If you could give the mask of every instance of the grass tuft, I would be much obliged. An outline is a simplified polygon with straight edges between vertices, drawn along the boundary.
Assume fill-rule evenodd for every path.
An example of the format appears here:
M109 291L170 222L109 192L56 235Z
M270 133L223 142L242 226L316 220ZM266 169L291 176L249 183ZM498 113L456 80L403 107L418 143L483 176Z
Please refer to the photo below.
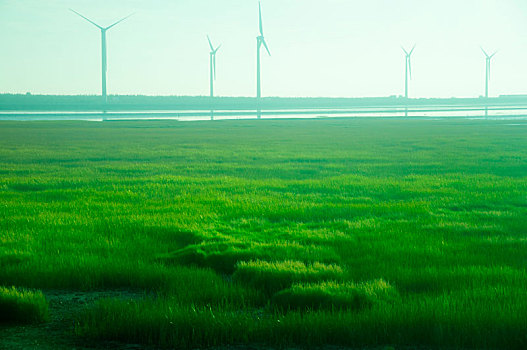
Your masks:
M49 317L48 312L48 304L45 297L41 291L32 291L23 289L0 287L0 323L9 324L28 324L39 323L47 321Z
M232 274L235 270L237 263L245 261L260 260L275 260L279 256L281 260L285 259L298 260L308 263L318 261L326 263L336 263L340 261L340 258L332 248L312 245L303 245L295 242L279 241L270 243L250 242L220 242L213 241L189 246L174 252L160 256L159 260L164 263L187 265L213 269L221 273Z
M251 261L249 262L242 262L237 265L236 270L233 276L234 280L248 285L263 291L268 294L272 294L282 289L290 287L292 284L302 282L314 282L336 280L342 280L344 277L344 271L340 266L332 264L328 265L316 262L311 264L307 264L303 262L297 261L268 262L266 261Z
M361 283L327 281L313 284L294 284L292 287L277 293L273 296L272 301L273 305L283 310L316 310L320 309L331 310L360 310L372 307L377 304L388 303L397 300L399 296L397 290L383 279Z
M115 340L127 343L132 342L157 346L163 348L176 348L180 349L201 348L244 342L248 340L247 331L251 325L252 317L247 314L236 311L215 310L208 306L196 306L192 304L182 305L176 301L164 299L148 299L133 301L127 301L112 299L106 299L100 301L81 315L77 323L76 332L79 336L104 340Z

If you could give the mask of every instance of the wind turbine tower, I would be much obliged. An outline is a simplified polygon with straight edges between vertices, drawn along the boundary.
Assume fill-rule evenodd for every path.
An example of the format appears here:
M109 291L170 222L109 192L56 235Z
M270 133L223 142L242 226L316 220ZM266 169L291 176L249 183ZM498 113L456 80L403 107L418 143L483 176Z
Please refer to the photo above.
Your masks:
M86 17L72 9L69 10L73 12L79 16L95 26L100 29L101 33L101 43L102 65L101 63L102 75L101 79L102 85L102 95L104 103L107 103L107 51L106 36L106 32L113 27L132 16L134 14L131 14L123 18L107 27L102 27Z
M406 56L405 65L405 98L408 99L409 97L409 79L412 79L412 68L411 57L415 49L416 45L414 45L412 49L408 52L403 46L402 48Z
M262 13L261 8L261 2L259 2L259 30L260 34L257 38L257 92L258 114L259 119L260 117L260 112L261 90L261 48L263 44L270 57L271 54L265 39L263 31Z
M216 78L216 55L221 46L220 44L217 48L214 48L209 36L207 36L208 42L211 50L210 55L210 97L214 97L214 82Z
M497 53L497 50L494 54L490 55L482 48L481 48L486 58L486 70L485 89L485 98L489 99L489 84L491 73L491 62L493 58Z

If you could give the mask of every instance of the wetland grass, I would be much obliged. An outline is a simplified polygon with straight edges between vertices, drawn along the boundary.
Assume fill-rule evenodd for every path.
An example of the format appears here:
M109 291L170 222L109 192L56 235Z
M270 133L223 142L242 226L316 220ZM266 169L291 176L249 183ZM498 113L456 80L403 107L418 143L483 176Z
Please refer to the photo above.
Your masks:
M28 288L85 291L97 289L144 289L143 300L102 300L77 316L76 335L94 340L116 340L167 347L196 348L220 345L320 346L377 347L386 345L402 347L525 349L527 322L527 140L524 129L499 120L444 120L330 119L325 120L239 121L191 123L171 122L0 122L0 285L15 286L8 294Z
M48 303L44 295L39 291L33 291L12 287L0 287L0 325L11 324L28 324L39 323L47 321L49 317L48 310Z

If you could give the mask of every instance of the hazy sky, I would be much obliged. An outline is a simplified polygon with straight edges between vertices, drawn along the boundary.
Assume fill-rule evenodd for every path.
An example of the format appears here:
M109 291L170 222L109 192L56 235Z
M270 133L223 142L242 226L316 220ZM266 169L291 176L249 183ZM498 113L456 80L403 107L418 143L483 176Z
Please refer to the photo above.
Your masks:
M413 57L414 79L411 83L410 95L414 97L474 97L484 94L485 59L479 48L484 45L490 51L499 50L492 67L491 95L527 93L527 0L262 0L265 34L273 57L262 56L262 87L264 96L337 96L349 97L400 95L404 93L404 56L400 45L418 44ZM0 0L0 92L60 94L100 94L100 31L69 11L71 7L105 26L132 12L137 14L108 32L108 89L110 94L208 95L209 51L206 35L210 35L215 44L224 44L217 57L216 94L227 96L253 96L255 92L255 66L258 6L255 0Z

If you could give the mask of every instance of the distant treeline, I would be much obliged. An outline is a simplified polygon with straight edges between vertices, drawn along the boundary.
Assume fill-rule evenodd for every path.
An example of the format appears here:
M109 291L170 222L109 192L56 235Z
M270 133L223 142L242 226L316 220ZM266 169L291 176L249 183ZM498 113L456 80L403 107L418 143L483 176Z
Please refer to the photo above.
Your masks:
M104 104L100 96L77 95L73 96L57 95L5 94L0 94L0 110L9 111L75 111L106 110L112 111L143 110L253 110L259 106L256 98L244 97L216 97L212 98L200 96L167 96L115 95L109 96L108 103ZM441 99L407 99L399 97L361 98L285 98L273 97L263 98L260 103L260 109L336 109L370 107L429 106L472 106L527 105L527 95L509 95L489 99L479 98L467 99L463 98Z

